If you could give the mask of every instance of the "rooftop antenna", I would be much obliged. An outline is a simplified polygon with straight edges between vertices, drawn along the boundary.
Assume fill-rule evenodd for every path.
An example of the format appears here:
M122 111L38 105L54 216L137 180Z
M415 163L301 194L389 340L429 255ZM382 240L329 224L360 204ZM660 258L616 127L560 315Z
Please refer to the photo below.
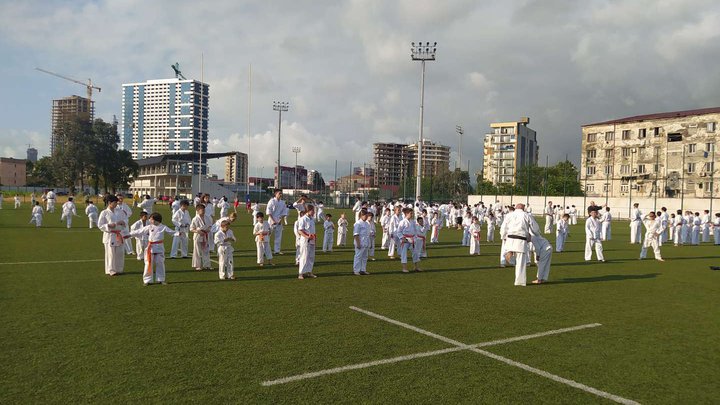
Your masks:
M183 80L187 80L181 72L180 69L179 63L177 62L173 65L171 65L175 73L176 78Z

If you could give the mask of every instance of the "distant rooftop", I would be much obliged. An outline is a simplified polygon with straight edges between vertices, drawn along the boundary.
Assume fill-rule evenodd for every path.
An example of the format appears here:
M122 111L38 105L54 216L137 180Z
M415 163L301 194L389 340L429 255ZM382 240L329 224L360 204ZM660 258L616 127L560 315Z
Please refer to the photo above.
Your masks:
M698 109L681 111L658 113L634 116L590 124L581 125L582 127L602 125L617 124L636 122L640 122L648 120L670 119L683 117L716 113L720 113L720 107L714 107L710 108Z

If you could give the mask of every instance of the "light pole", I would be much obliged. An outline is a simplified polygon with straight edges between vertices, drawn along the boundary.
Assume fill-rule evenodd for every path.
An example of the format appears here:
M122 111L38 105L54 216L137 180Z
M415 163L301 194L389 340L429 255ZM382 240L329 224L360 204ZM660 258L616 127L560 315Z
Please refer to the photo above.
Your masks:
M415 197L416 201L419 200L421 192L422 168L423 129L424 109L424 91L425 69L425 61L434 61L435 57L437 42L432 43L428 42L424 44L421 42L416 43L412 41L411 46L411 59L414 61L421 61L421 86L420 109L419 136L417 160L416 196Z
M459 160L458 166L462 172L462 161L463 163L462 156L462 140L464 132L463 127L459 125L456 125L456 131L459 136L459 144L458 148Z
M628 218L631 219L632 207L632 190L633 168L634 154L636 153L636 149L634 148L632 149L631 150L631 156L630 175L628 181L629 190L628 213Z
M295 153L295 172L294 197L296 198L297 185L298 179L298 155L301 151L301 148L298 146L294 146L296 147L292 147L292 152Z
M273 110L278 111L279 115L278 122L278 144L277 169L275 189L281 189L281 165L280 161L281 129L282 112L287 112L289 108L289 102L283 102L273 101Z

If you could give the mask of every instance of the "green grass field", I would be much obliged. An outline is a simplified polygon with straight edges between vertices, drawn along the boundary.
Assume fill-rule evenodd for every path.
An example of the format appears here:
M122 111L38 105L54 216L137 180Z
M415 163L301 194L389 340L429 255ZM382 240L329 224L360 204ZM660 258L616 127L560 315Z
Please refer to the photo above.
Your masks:
M498 267L499 245L483 243L481 257L470 257L458 231L443 229L440 244L429 248L429 258L423 261L424 274L401 274L399 261L389 261L385 252L377 249L378 260L367 265L372 276L351 276L352 251L347 248L329 254L317 253L315 280L296 280L292 227L285 227L284 255L275 258L276 267L257 268L248 214L232 227L240 241L235 246L236 281L219 281L217 271L194 272L188 259L166 261L169 285L142 287L140 263L128 255L125 276L109 278L103 272L101 235L97 229L88 230L86 217L77 218L75 228L66 230L58 212L46 215L41 230L29 225L29 204L16 211L6 203L0 213L0 343L0 403L187 403L610 403L607 399L466 349L264 387L264 381L354 364L455 347L448 343L350 309L352 305L468 345L594 323L602 326L481 348L488 352L617 396L642 403L692 404L720 402L720 271L710 271L707 266L720 264L718 247L707 244L697 247L663 246L664 263L638 260L639 246L627 244L629 229L624 221L613 224L613 240L605 243L606 264L583 262L584 233L581 226L572 227L566 253L554 254L549 285L513 287L514 269ZM167 205L159 209L168 218ZM531 266L528 279L535 279Z

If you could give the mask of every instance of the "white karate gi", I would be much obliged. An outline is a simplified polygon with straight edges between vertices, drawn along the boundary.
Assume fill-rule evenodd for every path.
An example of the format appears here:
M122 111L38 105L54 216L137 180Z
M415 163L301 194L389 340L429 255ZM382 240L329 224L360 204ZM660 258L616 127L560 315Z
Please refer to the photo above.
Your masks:
M89 229L92 229L94 225L97 226L98 216L98 207L93 204L88 204L85 210L85 214L87 215L89 223Z
M710 228L711 222L710 215L708 214L703 214L701 218L702 236L702 242L705 243L709 242Z
M463 231L461 243L462 246L470 246L470 241L471 237L470 232L470 226L472 223L472 217L467 215L463 217L462 222L462 227Z
M367 237L367 244L368 246L367 250L367 254L368 258L374 258L375 254L375 245L376 229L374 221L366 221L368 225L367 226L368 230Z
M369 226L366 221L358 220L353 227L353 243L354 247L353 270L353 274L359 274L366 271L368 256L368 242Z
M566 240L568 233L568 222L563 219L561 219L558 224L556 231L556 252L562 252L564 249L564 244Z
M422 258L427 258L426 241L426 233L429 228L425 219L423 219L423 223L422 227L417 221L415 225L416 229L416 236L414 248L418 256Z
M274 246L276 254L280 253L283 229L283 224L282 217L287 215L288 211L287 204L283 200L273 197L268 202L266 209L266 216L265 221L269 226L272 231L274 239ZM268 238L268 244L269 242L269 236Z
M77 216L76 207L72 201L68 201L63 204L62 208L61 221L66 219L66 224L69 230L72 226L72 221L74 216Z
M355 215L355 222L359 221L360 213L362 207L361 205L361 201L358 199L354 205L352 209L354 211Z
M655 259L661 260L660 244L659 237L664 230L663 229L659 218L652 220L647 218L643 221L646 231L644 240L640 254L640 259L646 258L647 254L647 248L652 246Z
M600 261L604 261L603 248L602 243L600 238L601 228L600 222L596 218L588 217L585 226L586 239L585 252L585 261L590 261L592 258L592 251L594 246L597 258Z
M501 226L501 237L504 241L504 250L507 252L513 252L515 261L515 280L514 285L519 286L526 286L526 273L528 246L528 240L531 231L535 233L539 233L539 228L536 222L531 215L521 210L517 209L507 214Z
M210 254L210 250L211 228L213 224L212 218L206 213L202 216L196 215L192 220L189 229L193 234L193 242L192 267L202 269L211 269Z
M151 214L153 211L153 205L154 205L156 201L153 197L149 199L144 199L139 203L136 206L146 213Z
M55 203L56 197L54 192L52 191L48 191L46 195L47 212L49 212L54 213L55 209Z
M132 209L128 205L123 202L121 203L119 202L115 211L120 217L122 221L126 224L123 228L123 235L126 235L129 229L130 224L129 221L132 215ZM124 245L126 254L134 254L131 241L129 238L124 240Z
M431 227L432 225L431 234L431 243L438 243L439 241L439 232L443 225L442 217L439 215L432 220L431 221Z
M602 215L601 228L601 240L606 241L611 240L611 226L612 216L609 211L604 211L606 212Z
M339 218L337 223L338 227L337 246L346 246L346 238L347 234L348 222L346 219L341 217L342 218Z
M543 281L548 281L552 255L552 246L548 240L538 234L533 234L531 237L531 243L534 248L537 262L537 279Z
M234 278L233 248L232 243L235 237L233 232L230 228L226 232L221 229L216 232L214 237L217 248L219 267L218 266L219 273L219 277L221 280L226 278L230 279ZM232 240L225 240L230 239Z
M699 245L701 228L701 219L697 216L693 216L692 219L691 243L691 245Z
M329 220L325 220L323 224L324 231L323 240L323 244L322 248L323 252L332 252L333 245L334 239L334 223Z
M390 219L390 215L383 214L380 219L380 225L382 230L381 249L386 250L389 246L389 239L390 239L388 230L388 226Z
M316 239L315 238L316 233L315 230L315 223L314 219L305 214L299 221L298 227L299 233L304 232L310 236L310 238L301 235L300 246L299 269L300 275L312 273L314 264L315 256Z
M32 210L30 223L36 222L35 223L37 228L42 226L43 214L43 210L41 206L37 205L35 205Z
M123 273L124 269L124 252L125 246L123 238L125 226L117 224L122 220L124 221L124 215L118 207L113 210L107 208L101 212L98 221L98 227L103 233L102 242L105 248L105 274L112 275Z
M270 246L270 236L271 232L269 223L266 221L261 222L257 222L253 229L253 234L255 236L257 259L257 264L263 264L265 260L272 260L273 256Z
M299 217L294 223L293 230L294 230L295 240L295 246L296 250L295 257L295 264L297 265L299 264L300 250L300 244L302 236L299 233L299 219L300 221Z
M631 215L630 230L630 243L641 243L642 239L642 214L640 210L636 208L634 208Z
M143 255L148 244L148 237L147 232L138 236L134 236L135 240L135 250L137 257L139 261L143 260ZM134 231L138 231L148 225L150 222L146 223L141 220L138 220L131 226L130 231L131 236Z
M416 237L417 230L416 229L417 224L415 221L404 218L399 222L395 232L395 237L399 244L400 255L402 264L406 264L408 260L407 255L409 249L412 257L412 262L416 263L420 261L420 258L415 249Z
M178 199L179 200L174 200L171 205L172 216L173 215L179 210L180 210L180 200Z
M138 239L147 239L148 243L144 252L144 260L143 283L147 285L154 282L161 283L165 283L165 257L164 238L165 234L173 234L176 232L163 224L154 225L150 224L130 232L129 235Z
M470 236L470 255L480 255L480 235L482 230L479 222L474 222L476 223L471 224L469 228Z
M683 228L684 230L684 218L682 215L678 215L674 218L673 227L673 241L675 246L677 246L684 243Z
M388 252L388 257L394 257L396 251L400 246L400 239L396 236L396 232L400 222L403 218L401 213L391 215L388 226L388 230L390 237Z
M16 209L20 207L21 205L21 201L19 196L15 196L14 199L14 209Z
M570 225L576 225L577 223L577 208L575 207L571 207L569 211L570 217Z
M189 242L188 235L189 228L191 221L189 212L185 209L179 209L172 215L172 222L175 226L175 233L173 239L170 257L175 258L179 249L183 258L188 258L188 246Z
M714 243L716 245L720 245L720 217L715 217L713 223L712 227L713 231Z
M544 233L549 235L552 231L554 223L554 211L553 206L549 205L545 208L544 213L545 218Z
M495 230L495 223L494 218L490 217L485 217L488 219L486 220L487 226L487 233L486 238L487 242L494 242Z

